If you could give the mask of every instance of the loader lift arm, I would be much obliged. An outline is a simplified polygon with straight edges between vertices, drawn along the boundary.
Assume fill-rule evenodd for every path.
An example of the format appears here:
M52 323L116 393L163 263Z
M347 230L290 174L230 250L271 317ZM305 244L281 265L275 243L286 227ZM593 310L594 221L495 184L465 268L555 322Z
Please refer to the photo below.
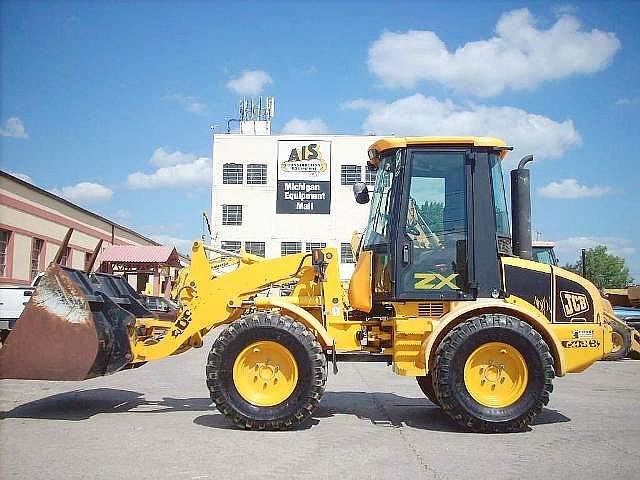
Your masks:
M319 336L323 345L331 345L332 341L323 324L319 300L323 295L322 283L316 280L317 275L311 263L311 254L299 254L259 261L241 261L240 268L219 277L212 278L210 262L206 252L207 248L201 241L195 241L192 246L192 262L177 299L180 305L177 320L168 329L166 323L141 318L140 323L147 329L166 329L166 334L158 341L151 341L147 338L132 338L133 363L158 359L182 352L191 347L202 346L202 337L210 330L220 325L234 321L246 311L255 308L257 303L261 308L277 308L289 311ZM271 286L298 278L298 283L289 297L256 297Z

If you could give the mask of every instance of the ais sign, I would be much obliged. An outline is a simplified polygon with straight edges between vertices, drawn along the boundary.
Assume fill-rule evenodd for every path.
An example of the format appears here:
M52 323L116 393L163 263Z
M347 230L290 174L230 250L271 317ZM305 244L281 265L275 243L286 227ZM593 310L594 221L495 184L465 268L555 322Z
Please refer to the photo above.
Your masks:
M278 144L278 165L276 213L281 214L330 214L331 178L331 143L327 141L298 141L280 140Z

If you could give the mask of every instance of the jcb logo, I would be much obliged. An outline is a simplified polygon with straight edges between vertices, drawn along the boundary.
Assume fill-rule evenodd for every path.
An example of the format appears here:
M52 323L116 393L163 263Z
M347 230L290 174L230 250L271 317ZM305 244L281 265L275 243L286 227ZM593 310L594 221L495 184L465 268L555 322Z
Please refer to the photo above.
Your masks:
M460 274L452 274L446 277L437 273L415 273L413 278L417 281L414 286L415 289L441 289L445 287L450 289L459 290L459 287L454 282L455 278Z
M589 306L586 295L571 292L561 291L560 294L563 309L566 317L570 317L579 314L587 312L589 310Z

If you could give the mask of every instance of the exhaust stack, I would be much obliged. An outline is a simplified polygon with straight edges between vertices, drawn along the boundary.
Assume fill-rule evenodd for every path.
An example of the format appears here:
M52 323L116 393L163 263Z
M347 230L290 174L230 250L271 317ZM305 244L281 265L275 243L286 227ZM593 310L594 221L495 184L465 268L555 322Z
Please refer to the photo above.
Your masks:
M523 259L532 260L532 255L531 214L530 184L530 171L523 167L534 159L533 155L527 155L520 160L517 169L511 170L511 196L512 218L512 234L513 254Z

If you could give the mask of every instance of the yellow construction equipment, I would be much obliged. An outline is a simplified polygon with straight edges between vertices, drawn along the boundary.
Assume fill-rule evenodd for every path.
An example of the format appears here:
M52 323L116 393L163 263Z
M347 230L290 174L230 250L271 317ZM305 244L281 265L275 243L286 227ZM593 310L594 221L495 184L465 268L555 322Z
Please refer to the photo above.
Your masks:
M639 327L640 323L640 285L632 285L622 289L603 289L603 293L612 307L612 311L618 319L617 324L612 324L613 330L613 351L606 359L619 360L628 356L634 359L640 359L640 331Z
M616 311L614 307L633 307L633 302L640 306L640 286L631 286L624 289L605 289L601 290L603 306L607 314L608 322L612 328L612 351L604 357L604 360L616 361L629 357L640 360L640 332L622 319L620 311ZM532 241L533 260L554 266L559 264L554 250L555 242L545 241Z
M631 307L640 308L640 285L632 285L622 289L604 289L605 294L613 306L626 307Z
M378 170L372 195L364 184L353 185L357 203L370 203L370 214L348 291L341 287L337 249L328 248L267 260L240 252L235 270L215 275L204 241L193 242L191 265L181 276L175 297L180 306L175 323L162 322L140 309L136 298L114 277L80 272L52 264L0 353L0 377L76 379L107 374L203 346L203 337L216 326L227 325L214 342L206 365L206 380L214 405L232 423L246 429L288 429L311 417L325 390L328 363L336 373L340 361L386 362L397 375L415 377L424 393L460 425L478 432L511 432L525 429L548 402L554 376L582 371L612 350L611 330L599 291L589 281L563 269L531 261L531 243L528 156L512 174L513 236L509 227L501 164L509 149L502 140L482 137L396 137L378 140L368 151L370 167ZM294 282L290 295L276 295L278 285Z

